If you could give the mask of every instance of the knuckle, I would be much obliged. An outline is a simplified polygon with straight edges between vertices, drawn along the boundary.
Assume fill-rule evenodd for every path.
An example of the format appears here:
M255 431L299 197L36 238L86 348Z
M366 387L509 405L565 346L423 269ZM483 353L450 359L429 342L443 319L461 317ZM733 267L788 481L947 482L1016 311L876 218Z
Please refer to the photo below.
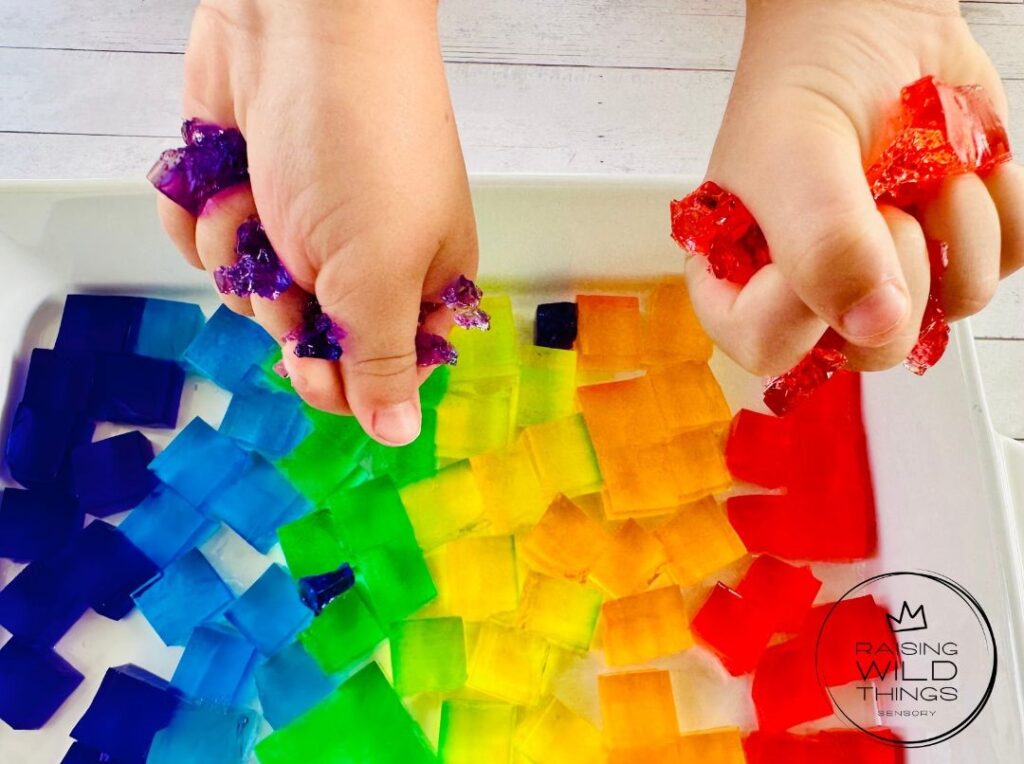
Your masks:
M950 294L944 294L943 299L947 314L952 319L961 318L973 315L984 309L991 301L995 295L998 282L992 279L980 279Z
M350 359L349 369L356 374L366 377L380 379L392 379L409 374L412 381L411 371L415 369L416 355L414 349L407 352L391 355L378 355L367 357Z

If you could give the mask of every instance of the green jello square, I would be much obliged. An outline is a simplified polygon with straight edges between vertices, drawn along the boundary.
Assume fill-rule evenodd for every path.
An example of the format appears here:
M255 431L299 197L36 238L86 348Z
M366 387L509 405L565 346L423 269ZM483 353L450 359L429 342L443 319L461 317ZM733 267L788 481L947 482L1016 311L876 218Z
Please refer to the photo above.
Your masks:
M414 540L413 530L397 488L390 478L385 477L373 480L353 488L336 491L323 502L332 515L336 534L347 547L358 553L387 543L396 539L408 542Z
M334 519L328 510L320 509L277 529L278 536L289 570L294 578L316 575L335 570L344 562L348 561L349 555L336 534Z
M357 590L352 589L334 600L317 616L306 630L300 633L300 639L307 652L315 658L325 673L337 673L348 669L370 654L384 638L384 633Z
M357 578L357 587L363 591L368 602L381 623L388 625L407 618L436 597L437 591L420 548L413 539L395 539L384 545L362 552L354 565Z
M466 650L463 623L460 617L441 617L410 620L393 624L390 633L392 671L396 690L404 697L423 692L449 693L458 690L464 686L467 676Z

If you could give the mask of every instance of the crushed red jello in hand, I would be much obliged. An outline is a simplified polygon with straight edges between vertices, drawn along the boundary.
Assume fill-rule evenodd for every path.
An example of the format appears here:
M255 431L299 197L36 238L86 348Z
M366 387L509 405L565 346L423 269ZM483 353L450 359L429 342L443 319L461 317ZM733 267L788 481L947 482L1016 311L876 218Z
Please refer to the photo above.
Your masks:
M944 242L929 239L927 243L931 273L931 289L927 301L918 340L903 364L907 369L920 376L937 363L943 355L949 342L950 330L941 301L941 289L943 277L948 266L948 245Z

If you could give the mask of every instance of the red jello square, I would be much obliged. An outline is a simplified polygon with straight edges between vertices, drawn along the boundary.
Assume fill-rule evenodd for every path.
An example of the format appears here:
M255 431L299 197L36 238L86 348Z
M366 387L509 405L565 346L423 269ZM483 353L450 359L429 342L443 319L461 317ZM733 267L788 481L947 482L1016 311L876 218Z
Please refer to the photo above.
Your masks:
M771 489L784 485L789 480L792 457L792 437L789 420L756 412L743 408L733 418L726 443L725 454L727 467L735 479Z
M833 709L830 697L818 681L813 642L799 638L767 648L753 674L752 695L760 729L766 731L782 731L797 725L832 715Z
M814 575L809 567L791 565L769 555L762 555L756 558L735 590L746 600L773 613L772 625L775 632L795 633L800 631L822 584Z
M822 605L811 609L800 638L816 645L819 676L826 686L834 687L853 682L883 681L891 678L900 664L899 647L890 625L886 610L878 605L872 596L863 596Z
M875 740L861 730L845 729L831 729L808 735L799 735L787 732L775 732L755 731L743 740L747 764L905 764L907 749ZM893 739L899 739L891 730L879 727L869 730L872 734Z
M695 635L716 652L731 675L738 676L753 671L764 652L773 633L775 620L770 601L751 602L722 583L718 583L692 621L691 630Z

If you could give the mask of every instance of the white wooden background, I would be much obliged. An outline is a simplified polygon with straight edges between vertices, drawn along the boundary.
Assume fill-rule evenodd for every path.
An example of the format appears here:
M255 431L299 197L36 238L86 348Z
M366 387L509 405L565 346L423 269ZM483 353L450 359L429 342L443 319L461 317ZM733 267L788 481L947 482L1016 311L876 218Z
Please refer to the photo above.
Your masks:
M737 0L443 0L442 33L454 101L471 172L703 173L726 98L742 35L744 3ZM194 0L1 0L0 5L0 178L140 177L161 149L174 144L180 118L179 97L183 50ZM1024 439L1024 276L1005 282L995 303L973 322L990 402L1000 431ZM1015 142L1024 152L1024 0L963 3L964 13L1006 80L1013 116L1011 128Z

